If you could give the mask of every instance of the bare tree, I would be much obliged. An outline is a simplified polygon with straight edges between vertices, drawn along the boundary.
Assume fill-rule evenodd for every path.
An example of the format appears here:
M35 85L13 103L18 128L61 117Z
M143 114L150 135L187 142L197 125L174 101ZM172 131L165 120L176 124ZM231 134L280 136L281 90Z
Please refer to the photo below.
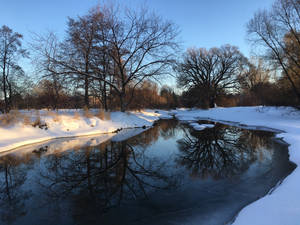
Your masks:
M8 100L10 108L17 108L17 98L21 96L27 92L28 91L23 89L29 88L27 84L26 86L26 80L30 82L30 78L29 77L25 75L25 73L21 67L17 65L11 65L11 66L7 73L6 78L7 85L8 91Z
M300 4L299 0L277 0L271 9L258 11L250 21L247 26L250 39L254 44L259 44L265 47L267 51L266 58L272 62L276 66L282 70L283 74L289 81L293 90L297 97L300 103L300 85L296 83L300 76L299 70L300 66ZM293 44L291 49L291 40Z
M70 84L73 84L77 87L83 88L84 96L84 104L88 109L89 105L90 87L93 79L98 79L94 69L97 65L94 63L98 63L97 58L98 53L96 47L99 46L99 37L98 33L102 29L101 24L103 17L102 13L93 8L87 15L73 19L74 18L69 18L68 22L67 35L64 41L60 41L54 33L50 32L45 35L35 35L33 40L32 47L36 54L36 60L39 73L43 72L43 78L51 79L55 87L60 88L60 84L62 80L66 81Z
M49 95L50 102L53 109L57 109L61 96L61 89L62 89L67 77L64 69L60 64L56 63L61 57L62 52L61 49L61 43L58 39L55 33L49 31L46 35L42 35L34 34L34 40L31 44L31 49L33 50L34 56L32 57L32 61L35 66L35 73L42 76L39 77L41 83L44 83L45 78L51 86L51 95Z
M102 11L99 7L90 12L95 14L102 15L97 17L97 30L96 37L97 41L93 47L93 55L91 67L95 76L100 79L92 79L92 88L94 92L94 96L96 96L102 104L102 106L107 112L108 108L108 101L110 100L111 88L107 83L113 83L114 79L114 67L113 60L110 56L110 52L112 49L110 42L109 42L111 35L110 35L108 23L109 23L108 16L109 15L106 9L102 9Z
M68 37L60 46L61 52L57 57L50 54L44 54L48 61L62 69L59 75L67 75L70 77L76 77L80 80L84 80L85 103L88 107L88 98L90 86L99 83L99 88L92 90L99 90L106 108L106 97L108 92L113 93L118 96L121 111L125 111L133 98L135 89L145 80L150 79L158 79L159 76L166 75L169 71L170 64L174 61L174 54L178 47L176 39L178 33L176 27L171 22L163 20L162 18L144 9L140 11L135 11L119 7L108 7L104 6L92 10L85 16L75 19L69 19L68 28Z
M78 76L83 78L84 84L84 98L85 106L89 108L89 92L91 79L90 74L95 75L92 70L92 62L95 58L95 46L99 45L98 32L103 30L102 23L103 19L103 15L100 11L96 9L91 9L88 14L82 17L79 17L76 19L69 18L68 25L68 36L64 44L66 47L64 53L67 57L68 62L68 66L72 66L68 69L74 70L74 74L78 75ZM79 71L80 73L76 72Z
M203 96L197 96L197 99L208 102L209 107L214 107L217 95L227 90L232 90L237 87L238 82L237 77L241 71L241 67L246 59L239 51L237 47L228 45L225 45L219 48L212 48L208 50L204 48L194 49L188 49L184 55L182 61L178 62L174 69L177 73L177 82L179 86L187 88L191 90L200 89Z
M21 43L22 35L14 31L5 25L0 28L0 67L2 75L2 90L5 104L4 108L4 112L9 112L11 106L10 102L11 98L10 94L12 94L11 83L9 82L10 78L9 78L12 74L12 72L20 71L21 67L17 64L20 56L26 56L26 51L21 48Z
M162 18L144 9L140 11L126 10L122 11L123 17L118 17L121 13L112 9L110 12L110 19L108 24L110 35L109 43L112 48L110 52L110 56L113 60L115 70L114 73L115 83L110 83L111 87L115 90L120 100L120 107L121 111L125 111L126 107L130 104L131 100L124 102L126 95L134 96L135 88L145 79L157 78L168 73L168 69L171 63L174 62L174 53L178 47L176 40L178 32L176 27L171 22L163 20ZM127 93L129 85L131 87L129 93Z

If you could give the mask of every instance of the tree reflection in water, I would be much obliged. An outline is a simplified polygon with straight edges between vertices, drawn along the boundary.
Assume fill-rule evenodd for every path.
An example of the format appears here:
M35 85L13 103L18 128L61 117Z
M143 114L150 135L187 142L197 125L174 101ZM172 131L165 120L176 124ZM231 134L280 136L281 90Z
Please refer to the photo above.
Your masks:
M273 134L269 132L257 131L250 131L218 124L213 128L197 131L175 120L163 120L156 126L134 137L118 142L108 141L96 146L90 144L100 143L87 138L83 141L77 140L64 140L50 144L47 152L32 154L33 146L24 151L18 151L19 155L10 153L0 157L0 223L11 224L40 224L96 224L100 222L104 224L131 224L136 221L150 222L161 219L161 225L170 220L175 221L179 218L186 220L189 215L195 215L206 218L208 213L213 217L216 210L222 211L228 205L232 207L232 217L242 207L268 191L280 180L284 178L290 171L287 151L282 151L277 154L271 155L275 150L271 138ZM265 166L259 170L261 175L270 170L272 179L262 181L256 174L251 174L239 183L232 186L232 180L220 178L243 177L238 175L244 172L254 162L262 160ZM259 180L259 188L255 188L254 195L247 187ZM268 155L271 161L276 162L275 166L268 165ZM219 180L208 179L204 180L194 179L211 177ZM60 145L63 150L52 151ZM237 198L241 192L243 197Z
M136 199L140 199L147 198L148 193L163 189L169 189L175 186L175 177L167 175L167 170L163 167L166 163L156 158L149 158L143 153L144 147L134 146L135 143L142 143L139 139L147 137L143 135L138 138L134 138L120 142L107 142L95 147L87 147L67 154L59 155L50 155L45 164L45 169L40 171L40 175L42 178L40 182L50 200L65 198L72 199L71 207L74 216L78 216L78 219L83 220L84 218L81 213L88 212L90 217L94 209L96 214L106 212L109 208L117 206L124 202ZM153 135L148 140L149 143L159 135ZM82 208L88 209L83 212ZM143 145L148 142L144 140ZM151 130L152 134L156 131Z
M21 187L26 180L27 171L30 166L30 160L24 159L18 159L10 155L5 156L0 158L0 210L1 220L9 224L16 220L19 217L26 214L25 201L30 195L32 192L24 190Z
M257 160L257 155L262 153L265 150L269 149L270 139L273 133L261 131L254 131L244 130L236 127L232 127L220 124L216 124L214 128L205 129L201 131L196 131L189 128L184 128L184 137L177 141L180 152L178 163L184 166L191 171L191 176L199 176L203 178L210 177L217 179L228 177L227 178L243 173L253 161Z

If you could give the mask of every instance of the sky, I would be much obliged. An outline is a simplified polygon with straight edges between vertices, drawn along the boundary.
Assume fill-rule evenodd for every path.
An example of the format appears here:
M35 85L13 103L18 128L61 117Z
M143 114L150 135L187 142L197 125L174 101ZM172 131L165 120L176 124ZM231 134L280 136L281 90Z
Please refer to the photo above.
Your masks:
M275 0L112 0L130 7L136 7L144 4L156 13L164 18L172 21L177 24L181 32L179 38L182 42L183 50L190 47L204 47L209 48L214 47L218 47L224 44L229 44L238 46L243 54L249 57L251 53L251 47L246 39L246 24L253 16L255 12L260 9L269 8ZM1 9L0 18L0 26L7 25L15 31L24 35L24 45L31 41L32 33L45 33L48 31L55 31L61 38L65 34L67 18L86 14L90 8L102 2L99 0L0 0Z

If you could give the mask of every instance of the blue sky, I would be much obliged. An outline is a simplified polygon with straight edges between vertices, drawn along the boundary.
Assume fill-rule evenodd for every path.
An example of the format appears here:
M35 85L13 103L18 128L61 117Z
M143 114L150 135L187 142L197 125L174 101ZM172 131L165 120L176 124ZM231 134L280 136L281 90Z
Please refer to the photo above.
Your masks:
M134 7L138 5L145 4L154 11L165 18L171 20L178 25L181 31L180 38L183 42L183 48L192 47L204 47L208 48L222 45L227 43L238 46L246 56L250 56L250 47L246 40L246 24L256 11L263 8L269 8L274 0L114 0L122 3L122 4ZM102 1L96 0L0 0L1 9L0 18L0 25L7 25L15 31L23 34L25 42L30 41L31 32L41 33L49 30L57 32L62 37L66 29L67 16L72 17L85 14L91 7Z

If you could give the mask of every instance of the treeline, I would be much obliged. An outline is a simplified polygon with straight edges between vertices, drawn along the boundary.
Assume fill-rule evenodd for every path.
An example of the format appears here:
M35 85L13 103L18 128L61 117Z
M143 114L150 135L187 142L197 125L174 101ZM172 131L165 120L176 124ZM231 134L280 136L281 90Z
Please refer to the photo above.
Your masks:
M0 49L1 95L0 106L3 113L12 109L35 108L80 108L98 107L107 110L120 110L148 108L199 107L205 108L218 106L273 105L281 105L300 106L300 5L298 0L277 0L270 10L258 11L247 25L248 36L253 45L261 49L259 57L246 58L236 46L224 45L218 48L190 48L184 54L179 53L178 29L173 23L164 19L145 9L133 10L118 6L99 6L92 9L85 15L68 19L66 36L61 40L53 33L35 34L29 49L22 49L22 35L5 26L0 27ZM20 58L30 58L35 69L35 76L26 74L19 64ZM166 81L169 75L176 75L177 87L169 86L158 87L158 82Z
M262 10L257 12L247 25L248 38L252 44L260 49L260 56L255 59L247 59L240 53L237 47L226 45L219 48L205 49L206 48L192 49L188 49L181 60L176 64L175 69L177 73L177 81L179 85L186 88L182 95L182 104L189 107L195 106L202 107L214 107L215 103L224 106L249 105L257 105L294 106L299 107L300 103L300 4L299 0L277 0L269 10Z
M61 85L58 89L50 80L43 79L28 89L20 94L18 92L23 90L16 90L15 95L13 95L13 99L11 109L44 109L42 108L51 109L75 109L86 108L84 96L82 91L68 91L68 87L64 88ZM131 101L131 103L126 109L135 110L146 108L150 108L154 109L157 108L168 109L178 107L180 98L171 87L165 85L159 89L158 85L154 82L148 81L143 81L141 85L135 89L135 94L132 99L131 96L126 96L124 101L128 102ZM109 111L120 110L120 104L118 96L109 93L107 97L107 110ZM105 109L99 97L92 92L89 96L89 104L90 108L98 108ZM4 108L4 102L2 102L2 108Z
M41 76L42 80L28 96L27 105L34 100L36 107L51 103L52 108L66 107L72 103L70 107L91 107L91 101L106 110L117 109L124 111L131 105L144 107L146 103L141 103L141 97L146 95L150 96L146 102L151 103L156 86L153 82L170 73L170 67L174 62L178 45L176 38L178 34L177 27L171 22L167 21L145 9L133 10L114 5L93 8L86 15L68 19L66 37L60 41L53 32L45 35L36 34L31 45L32 58L37 72ZM3 111L8 112L12 107L13 92L7 92L10 80L14 75L11 70L16 55L20 56L22 36L7 27L3 26L0 32L1 41L1 53L4 52L3 59L3 86L4 104ZM158 100L153 100L154 106ZM23 98L25 93L20 93ZM153 87L149 91L149 85ZM20 79L16 78L17 84ZM38 97L33 96L38 93ZM139 98L135 97L140 94Z

